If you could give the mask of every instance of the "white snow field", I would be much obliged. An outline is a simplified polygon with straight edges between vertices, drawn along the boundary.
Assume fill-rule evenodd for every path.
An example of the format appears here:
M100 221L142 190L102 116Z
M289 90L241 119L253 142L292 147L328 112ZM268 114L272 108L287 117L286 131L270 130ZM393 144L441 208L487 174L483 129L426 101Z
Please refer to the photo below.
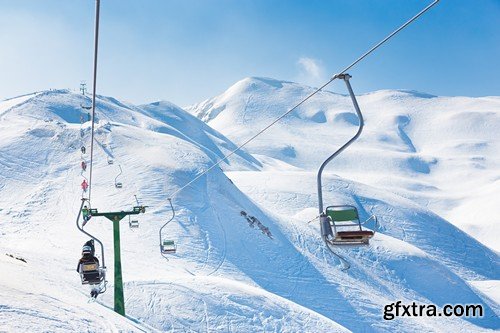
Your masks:
M129 210L135 203L134 194L148 209L139 216L140 228L129 231L126 219L122 224L122 260L127 319L113 313L113 246L111 222L94 216L85 228L105 243L108 289L95 303L88 303L88 288L81 285L76 269L82 245L88 238L74 226L82 196L80 184L89 172L80 173L81 145L90 146L90 122L79 124L90 99L66 90L46 91L0 102L0 332L42 331L47 332L155 332L476 332L500 330L498 235L498 170L500 98L433 97L412 92L382 91L358 97L367 120L363 136L328 168L324 181L325 204L356 204L363 219L376 213L381 226L368 247L346 247L338 250L351 264L349 271L342 271L340 263L326 249L321 239L317 220L307 223L317 215L316 172L318 165L357 129L348 97L324 91L239 153L173 198L177 218L165 228L169 238L176 240L178 251L167 260L160 256L158 230L171 216L167 197L300 99L312 88L270 79L248 78L236 84L222 95L188 109L202 121L171 103L161 102L137 106L109 97L98 97L93 183L91 204L100 211ZM388 321L383 319L384 306L399 300L406 304L482 304L485 312L483 318L435 317L403 317ZM269 228L271 238L239 214L244 211ZM122 189L114 188L115 178L124 184Z
M478 98L462 97L439 97L413 91L384 90L356 96L365 119L365 127L360 138L329 165L327 171L380 188L407 198L435 212L494 250L500 251L500 206L496 203L500 195L500 96ZM284 162L298 170L316 171L321 163L355 133L358 121L349 96L323 90L246 147L249 152L272 165L279 162L278 171L283 170ZM294 83L266 78L245 78L220 95L186 109L235 142L239 144L291 108L315 89ZM333 89L347 94L343 81L334 81ZM349 80L356 92L356 77Z

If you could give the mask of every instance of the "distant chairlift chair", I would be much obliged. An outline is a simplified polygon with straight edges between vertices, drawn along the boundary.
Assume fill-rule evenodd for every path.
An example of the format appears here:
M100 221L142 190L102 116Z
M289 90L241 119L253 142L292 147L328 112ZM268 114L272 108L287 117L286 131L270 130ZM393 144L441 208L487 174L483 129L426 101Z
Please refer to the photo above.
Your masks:
M161 252L164 254L168 254L175 253L177 248L175 242L172 240L163 240L161 246Z
M172 214L171 218L160 228L159 233L160 247L160 251L162 256L168 259L165 255L165 254L169 254L176 253L177 247L174 241L174 240L164 238L162 234L163 229L175 218L175 211L171 200L170 198L168 199L172 213Z
M119 167L120 171L119 173L115 178L115 187L118 188L122 188L123 186L123 185L120 181L119 183L117 179L122 173L122 169L120 164Z
M132 220L129 214L129 227L130 229L134 229L139 228L139 221L137 220Z

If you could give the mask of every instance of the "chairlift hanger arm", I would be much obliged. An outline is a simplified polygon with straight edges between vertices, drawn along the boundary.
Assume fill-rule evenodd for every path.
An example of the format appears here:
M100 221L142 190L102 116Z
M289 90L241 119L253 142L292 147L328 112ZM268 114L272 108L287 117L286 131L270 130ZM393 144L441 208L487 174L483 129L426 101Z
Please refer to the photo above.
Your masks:
M318 170L317 179L318 202L319 208L319 214L324 214L323 207L322 182L322 173L327 164L331 161L343 151L350 145L360 136L364 126L364 122L362 114L351 86L349 80L352 77L348 74L340 74L335 76L336 78L343 79L347 87L359 121L358 129L354 136L336 151L323 162Z
M172 213L172 215L170 219L160 228L159 232L160 250L161 255L168 260L167 255L166 257L163 251L163 241L162 232L165 227L175 218L175 210L173 206L171 198L168 198L168 199Z
M87 199L83 198L82 197L82 202L79 211L76 221L76 225L79 230L83 233L88 236L92 239L98 242L101 248L102 267L105 268L106 268L105 262L104 247L101 241L89 233L84 230L83 227L80 227L79 222L83 207L86 201L88 201Z
M160 240L160 245L162 242L162 231L175 217L175 210L174 210L171 198L168 198L168 199L172 213L172 215L170 219L160 228L159 232Z
M119 173L115 178L115 184L119 183L118 182L117 180L118 178L122 173L122 169L120 163L118 166L120 171Z

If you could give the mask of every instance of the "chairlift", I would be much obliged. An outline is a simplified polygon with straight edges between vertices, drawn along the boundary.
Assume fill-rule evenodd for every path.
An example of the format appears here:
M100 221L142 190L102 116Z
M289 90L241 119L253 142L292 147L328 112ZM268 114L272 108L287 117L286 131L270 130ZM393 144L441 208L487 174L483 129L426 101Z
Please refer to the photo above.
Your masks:
M115 178L115 188L122 188L123 186L123 185L120 181L119 183L117 179L122 173L122 169L120 164L119 166L120 171L119 173ZM108 162L109 164L109 161Z
M176 253L177 247L174 241L174 240L164 238L162 234L163 229L173 220L175 216L175 212L171 199L169 198L168 200L172 211L172 215L170 219L161 227L159 231L160 247L160 254L168 260L166 254L171 254Z
M107 161L108 165L110 165L114 164L114 161L108 157Z
M170 240L164 239L161 245L161 252L164 254L170 254L175 253L177 248L175 242L172 240Z
M330 240L333 245L368 245L370 239L374 236L374 232L370 230L363 230L362 225L366 224L369 220L374 220L376 226L377 224L377 219L375 215L373 215L363 222L360 221L357 208L351 205L338 205L334 206L328 206L326 209L326 214L329 219L330 224L333 229L334 238Z
M344 80L359 120L359 125L358 130L354 136L323 162L318 171L317 180L318 202L319 206L321 233L323 239L330 251L345 263L345 270L349 267L347 261L341 256L332 250L329 245L368 245L370 240L374 235L376 231L364 230L362 225L373 219L375 228L377 227L377 218L373 215L361 224L357 208L351 205L344 205L328 206L325 211L323 208L322 183L322 173L327 164L342 152L360 136L364 125L362 114L349 81L351 77L349 74L339 74L337 78Z
M129 227L130 229L134 229L139 228L139 221L137 220L132 220L130 214L129 217Z

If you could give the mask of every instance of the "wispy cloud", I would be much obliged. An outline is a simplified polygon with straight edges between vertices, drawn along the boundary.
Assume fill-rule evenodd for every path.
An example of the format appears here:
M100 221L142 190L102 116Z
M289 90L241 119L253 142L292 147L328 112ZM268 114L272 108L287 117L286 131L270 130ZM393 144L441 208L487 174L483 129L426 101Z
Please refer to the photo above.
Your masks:
M312 58L306 57L302 57L297 61L297 65L299 69L299 72L297 76L297 82L302 83L309 85L314 86L320 85L324 81L325 71L320 61Z

